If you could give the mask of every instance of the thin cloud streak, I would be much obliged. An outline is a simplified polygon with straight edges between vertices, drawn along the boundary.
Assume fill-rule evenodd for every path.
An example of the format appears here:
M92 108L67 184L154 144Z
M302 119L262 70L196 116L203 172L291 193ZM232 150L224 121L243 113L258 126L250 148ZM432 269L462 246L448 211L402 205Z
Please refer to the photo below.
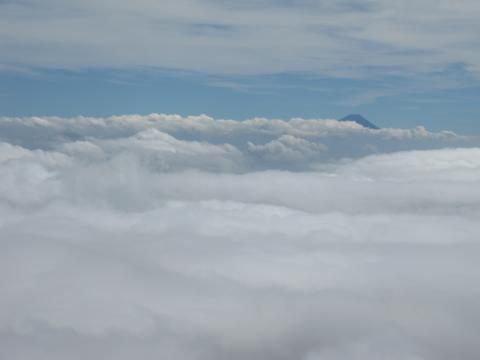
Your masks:
M82 1L59 2L55 0L40 1L1 3L2 30L0 36L3 40L0 63L47 68L130 67L147 66L222 74L258 74L300 71L316 73L321 75L350 77L380 75L392 75L391 71L409 76L440 71L454 64L464 64L466 71L477 78L480 58L477 44L479 5L474 1L436 1L426 0L402 3L388 0L377 0L359 3L355 1L336 2L324 1L287 2L281 1L249 2L240 6L235 2L222 2L202 0L181 0L173 3L123 0L114 4Z

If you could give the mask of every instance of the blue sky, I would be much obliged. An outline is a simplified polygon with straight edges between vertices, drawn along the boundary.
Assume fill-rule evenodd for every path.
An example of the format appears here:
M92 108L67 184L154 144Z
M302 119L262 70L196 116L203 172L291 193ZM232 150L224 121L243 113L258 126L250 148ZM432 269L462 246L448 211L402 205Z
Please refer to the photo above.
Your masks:
M382 127L408 127L424 125L433 130L449 129L464 133L480 133L479 115L480 79L479 3L468 0L455 2L423 0L399 4L389 0L354 1L310 0L250 0L241 2L209 0L181 0L174 2L143 0L139 1L121 0L117 2L11 0L0 3L0 115L87 115L100 116L131 113L177 113L183 115L204 113L216 117L243 119L256 116L284 118L297 117L338 118L350 113L360 113Z

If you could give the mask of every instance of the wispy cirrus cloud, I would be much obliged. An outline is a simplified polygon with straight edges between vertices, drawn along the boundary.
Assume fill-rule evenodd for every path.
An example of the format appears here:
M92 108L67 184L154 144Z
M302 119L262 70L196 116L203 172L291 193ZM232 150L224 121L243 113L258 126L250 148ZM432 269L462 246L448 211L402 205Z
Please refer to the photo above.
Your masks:
M173 3L144 1L134 2L123 0L114 4L72 0L68 2L30 0L22 2L13 1L1 3L2 29L0 33L2 40L1 63L56 68L149 66L215 73L246 73L253 74L277 72L304 71L331 76L358 76L367 65L370 69L367 74L385 74L386 67L403 74L429 73L433 69L440 70L456 63L464 63L471 74L476 76L480 55L476 50L479 8L477 2L465 0L457 2L424 0L415 2L402 3L386 0L332 2L328 1L275 1L221 2L202 0L183 0Z
M319 89L323 92L332 90L330 81L350 81L348 86L337 85L326 101L340 107L354 107L371 104L382 98L394 98L402 95L429 93L445 90L478 89L480 56L478 42L480 8L475 1L435 1L425 0L403 3L387 0L355 1L329 1L319 0L297 1L241 1L183 0L172 2L143 0L139 1L123 0L112 2L37 0L0 2L0 69L9 72L25 72L65 70L119 70L127 73L146 72L152 74L165 71L180 74L188 74L198 83L245 93L257 93L274 96L284 91L288 81L273 81L265 88L262 77L273 75L304 75L311 79L321 79L313 85L299 77L302 89ZM248 78L256 77L252 86ZM15 108L15 114L23 113Z

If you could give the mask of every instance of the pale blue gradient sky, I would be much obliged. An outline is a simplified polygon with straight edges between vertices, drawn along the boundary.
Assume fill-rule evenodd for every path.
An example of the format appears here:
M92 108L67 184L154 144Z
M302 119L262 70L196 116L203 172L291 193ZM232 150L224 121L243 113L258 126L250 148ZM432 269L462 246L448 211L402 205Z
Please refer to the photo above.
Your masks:
M129 113L178 113L183 115L204 113L217 117L241 119L257 116L285 118L295 117L338 118L350 113L360 113L382 127L410 127L421 124L433 130L448 129L463 133L480 133L479 109L480 87L480 4L475 1L426 0L398 2L390 0L346 1L320 0L250 0L241 2L212 0L140 1L122 0L114 2L39 0L8 0L0 3L0 115L105 115Z

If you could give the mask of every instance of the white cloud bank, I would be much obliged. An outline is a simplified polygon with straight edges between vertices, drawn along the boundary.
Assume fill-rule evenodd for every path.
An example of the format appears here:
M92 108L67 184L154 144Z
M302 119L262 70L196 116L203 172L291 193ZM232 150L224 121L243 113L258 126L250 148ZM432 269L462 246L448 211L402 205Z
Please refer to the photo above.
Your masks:
M418 360L478 358L480 255L480 149L472 146L477 141L448 133L431 133L425 130L366 130L354 124L325 120L275 120L255 119L244 122L222 121L204 117L154 115L107 118L0 118L0 355L1 359L187 359Z

